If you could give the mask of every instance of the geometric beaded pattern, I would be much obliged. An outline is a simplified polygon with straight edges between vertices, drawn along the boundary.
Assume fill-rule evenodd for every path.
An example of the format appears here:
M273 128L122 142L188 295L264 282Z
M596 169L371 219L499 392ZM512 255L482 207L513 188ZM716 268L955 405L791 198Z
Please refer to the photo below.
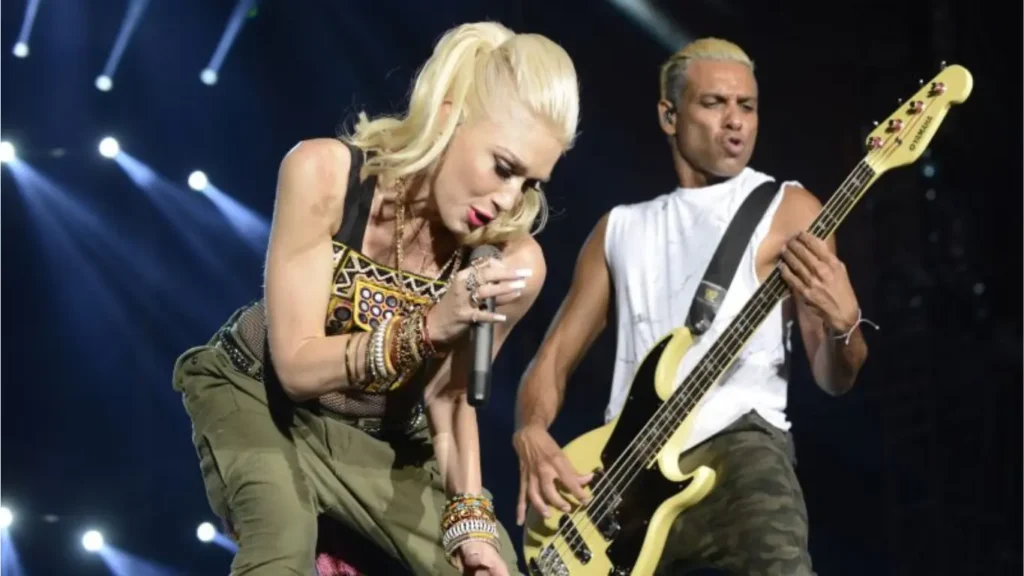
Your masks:
M356 329L370 331L385 319L394 315L405 305L422 305L439 298L447 291L445 281L436 281L407 271L402 274L405 287L414 296L408 297L399 290L399 275L394 269L378 263L342 243L333 241L333 284L327 312L326 327L327 335L343 334Z

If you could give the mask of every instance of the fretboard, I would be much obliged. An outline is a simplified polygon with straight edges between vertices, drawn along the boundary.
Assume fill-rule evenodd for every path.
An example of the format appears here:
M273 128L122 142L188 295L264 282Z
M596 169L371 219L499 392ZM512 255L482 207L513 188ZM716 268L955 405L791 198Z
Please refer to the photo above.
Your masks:
M705 394L720 378L730 366L750 338L784 296L788 288L777 266L751 297L727 328L721 334L670 397L645 427L643 435L650 434L650 441L641 442L642 450L652 450L647 456L652 457L660 451L679 425ZM807 231L821 239L829 237L839 226L876 178L874 172L863 159L824 206Z

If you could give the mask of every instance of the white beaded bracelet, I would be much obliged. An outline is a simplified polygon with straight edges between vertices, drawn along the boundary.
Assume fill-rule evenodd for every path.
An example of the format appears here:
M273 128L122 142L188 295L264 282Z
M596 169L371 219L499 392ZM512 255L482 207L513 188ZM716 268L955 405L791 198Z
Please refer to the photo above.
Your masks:
M472 541L481 541L490 545L500 552L501 546L496 524L493 522L481 519L461 520L448 529L442 538L442 546L446 557L450 563L457 549L463 544Z

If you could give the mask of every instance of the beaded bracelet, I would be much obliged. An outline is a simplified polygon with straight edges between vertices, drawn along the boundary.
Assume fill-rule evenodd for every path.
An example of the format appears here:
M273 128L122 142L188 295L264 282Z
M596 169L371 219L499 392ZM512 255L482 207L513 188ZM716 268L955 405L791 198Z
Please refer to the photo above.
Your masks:
M454 564L453 559L459 547L468 542L483 542L490 545L500 552L501 548L496 522L481 520L465 520L455 524L443 535L442 542L446 558L449 562Z
M498 534L498 522L494 515L494 510L490 505L490 501L485 499L479 499L470 501L454 502L450 501L441 518L441 544L444 549L444 559L455 567L454 557L459 547L468 542L484 542L501 552L502 544Z
M423 310L416 310L408 316L393 316L385 319L370 332L365 352L367 383L363 388L369 392L382 392L398 388L407 380L407 376L415 372L426 358L442 358L445 354L437 350L430 339L426 321L427 307Z
M451 563L455 553L462 544L475 541L485 542L500 551L501 547L492 502L485 496L458 492L449 499L442 514L441 526L443 535L442 542L447 560Z
M462 493L457 493L449 499L442 514L442 532L446 531L453 525L464 520L481 519L496 523L493 505L489 499L484 496Z
M393 316L383 320L370 334L366 349L365 361L370 378L364 389L368 392L381 392L389 389L397 375L387 356L387 337L391 330Z

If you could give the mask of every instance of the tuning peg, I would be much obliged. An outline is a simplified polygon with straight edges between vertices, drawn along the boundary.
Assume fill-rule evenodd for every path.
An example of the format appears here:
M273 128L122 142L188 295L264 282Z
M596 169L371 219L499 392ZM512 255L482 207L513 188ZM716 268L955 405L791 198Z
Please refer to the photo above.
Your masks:
M940 69L944 69L948 66L947 65L946 61L942 60L940 64Z
M919 82L919 86L924 84L924 80L923 79L919 79L918 82Z
M877 127L879 125L879 121L875 120L873 121L872 122L873 126Z
M900 105L902 104L903 100L902 98L898 98L897 100L897 104Z

